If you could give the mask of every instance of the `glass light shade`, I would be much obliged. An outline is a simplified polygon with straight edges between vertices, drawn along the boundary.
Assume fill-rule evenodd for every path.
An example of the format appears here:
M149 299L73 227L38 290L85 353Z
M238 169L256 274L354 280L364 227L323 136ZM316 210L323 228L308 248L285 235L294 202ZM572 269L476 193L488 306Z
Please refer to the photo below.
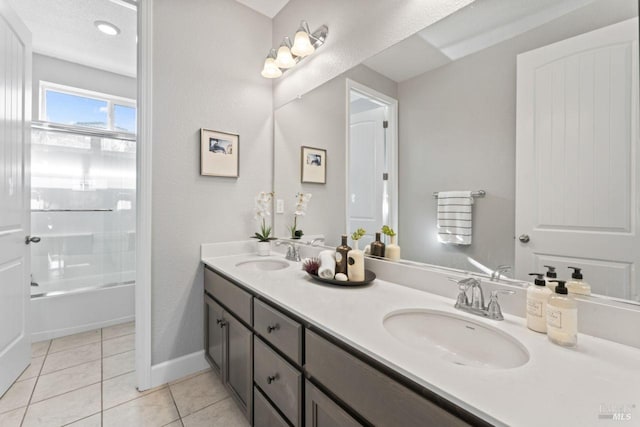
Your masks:
M309 35L306 30L301 29L295 34L294 43L290 51L295 55L301 57L305 57L316 51L310 41Z
M266 78L277 78L282 76L282 72L279 67L275 63L275 59L272 57L266 57L264 65L261 75Z
M277 56L275 60L275 65L280 68L285 69L291 68L297 64L293 57L290 49L286 42L283 42L280 46L277 52Z

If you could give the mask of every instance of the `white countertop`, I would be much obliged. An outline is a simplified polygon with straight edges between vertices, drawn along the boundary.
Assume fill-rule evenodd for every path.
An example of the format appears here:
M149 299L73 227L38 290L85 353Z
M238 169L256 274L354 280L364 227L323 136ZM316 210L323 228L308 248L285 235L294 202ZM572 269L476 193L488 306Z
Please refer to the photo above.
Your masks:
M601 407L624 407L631 412L631 419L621 425L640 425L640 349L581 334L576 348L568 349L552 344L546 335L527 330L524 319L506 314L504 321L492 321L454 309L454 300L378 279L366 287L349 288L324 285L311 280L298 263L290 262L290 268L269 272L240 269L235 264L251 259L265 259L250 255L202 258L204 263L330 334L444 398L493 424L516 426L603 426L608 420L598 419ZM530 360L523 366L511 369L490 369L456 365L433 355L416 350L390 335L383 326L383 319L389 312L409 308L432 309L456 314L498 328L520 341L530 353ZM620 327L638 327L638 325L620 325ZM284 259L276 254L273 258Z

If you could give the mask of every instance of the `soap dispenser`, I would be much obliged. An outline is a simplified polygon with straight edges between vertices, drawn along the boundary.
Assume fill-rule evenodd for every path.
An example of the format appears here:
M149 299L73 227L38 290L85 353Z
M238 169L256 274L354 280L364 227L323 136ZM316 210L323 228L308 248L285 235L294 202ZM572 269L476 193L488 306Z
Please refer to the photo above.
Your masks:
M534 284L527 288L527 304L526 311L527 327L532 330L537 332L546 333L547 331L546 321L547 305L548 300L552 293L550 289L546 287L546 283L544 279L544 275L540 273L530 273L531 276L537 276L534 280Z
M550 341L558 345L568 347L575 347L577 344L577 305L574 299L568 295L568 290L565 285L566 282L561 280L553 280L552 282L557 283L554 294L549 299L547 306L547 334Z
M381 242L381 233L376 231L375 236L375 241L371 243L370 248L371 246L370 253L372 256L383 257L385 256L385 244Z
M547 270L545 277L546 286L550 289L553 294L554 294L556 285L551 281L557 279L557 275L555 266L544 265L544 267L548 269Z
M581 272L581 268L573 267L567 267L574 270L572 274L572 280L568 281L566 286L569 292L573 294L587 295L591 295L591 286L587 282L583 281L583 276Z
M341 237L341 245L336 248L336 252L335 256L336 262L336 271L335 269L336 274L341 273L347 275L347 267L348 263L347 256L348 252L352 249L347 243L348 236L343 234Z

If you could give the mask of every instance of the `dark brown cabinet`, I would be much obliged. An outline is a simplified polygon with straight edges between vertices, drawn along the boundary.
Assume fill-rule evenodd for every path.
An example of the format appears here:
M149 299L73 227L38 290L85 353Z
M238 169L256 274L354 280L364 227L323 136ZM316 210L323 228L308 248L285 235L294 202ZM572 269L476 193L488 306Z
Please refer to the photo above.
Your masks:
M307 380L305 383L305 390L306 394L305 401L305 427L359 427L363 426L333 401Z

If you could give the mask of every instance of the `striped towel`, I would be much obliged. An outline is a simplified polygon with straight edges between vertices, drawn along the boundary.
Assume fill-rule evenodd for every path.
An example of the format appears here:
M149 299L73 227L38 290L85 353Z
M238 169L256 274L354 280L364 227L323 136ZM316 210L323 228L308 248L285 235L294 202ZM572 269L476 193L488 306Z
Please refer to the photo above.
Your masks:
M470 191L449 191L445 192L439 192L437 198L437 223L438 239L440 243L463 245L470 245L472 242L472 212L473 198Z

